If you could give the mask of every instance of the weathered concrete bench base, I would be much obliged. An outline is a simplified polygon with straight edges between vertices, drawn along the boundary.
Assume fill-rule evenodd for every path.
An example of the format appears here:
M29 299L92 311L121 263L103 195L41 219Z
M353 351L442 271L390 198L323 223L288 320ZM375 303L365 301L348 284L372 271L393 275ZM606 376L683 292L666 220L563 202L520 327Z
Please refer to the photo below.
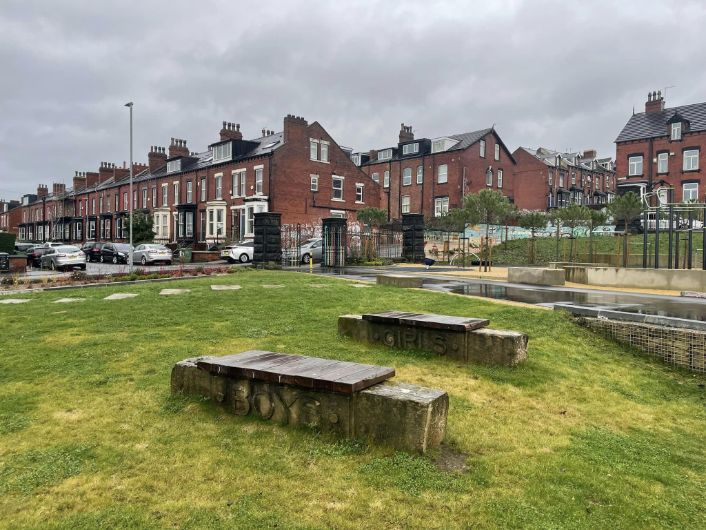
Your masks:
M519 283L536 285L557 286L565 285L565 271L561 268L547 268L525 267L508 267L508 282L513 283Z
M474 362L491 365L513 366L527 359L528 336L520 332L499 330L485 328L466 331L458 331L428 328L401 324L385 324L366 320L360 315L343 315L338 318L338 330L341 335L352 338L356 341L373 344L380 344L399 349L416 349L430 352L464 362Z
M376 282L378 285L382 285L406 288L421 288L423 284L423 279L424 278L410 275L398 274L384 274L376 276Z
M242 416L252 415L284 425L305 426L346 438L363 438L403 450L422 453L439 445L444 438L448 409L448 396L446 392L407 384L379 383L363 390L348 394L312 390L296 386L211 373L197 366L197 362L207 360L215 362L217 357L187 359L176 364L171 373L171 390L174 395L178 393L210 399L231 413Z

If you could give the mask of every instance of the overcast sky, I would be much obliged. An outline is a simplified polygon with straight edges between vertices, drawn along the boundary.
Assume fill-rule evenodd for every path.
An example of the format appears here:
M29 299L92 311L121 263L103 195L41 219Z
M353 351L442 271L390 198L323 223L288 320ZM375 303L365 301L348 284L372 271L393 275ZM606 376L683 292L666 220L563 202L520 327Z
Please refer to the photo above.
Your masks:
M190 150L200 151L217 139L222 120L239 122L246 138L258 137L262 127L281 131L283 115L292 113L321 123L339 144L362 150L396 144L400 123L412 124L417 137L433 137L495 126L508 147L597 148L600 155L614 155L614 140L633 110L642 111L648 90L667 89L667 106L706 101L706 2L681 1L483 1L479 2L303 1L136 1L0 0L0 198L11 199L56 181L70 184L74 171L96 171L102 160L121 164L129 158L127 101L135 101L135 161L145 162L150 145L167 146L172 136L187 139Z

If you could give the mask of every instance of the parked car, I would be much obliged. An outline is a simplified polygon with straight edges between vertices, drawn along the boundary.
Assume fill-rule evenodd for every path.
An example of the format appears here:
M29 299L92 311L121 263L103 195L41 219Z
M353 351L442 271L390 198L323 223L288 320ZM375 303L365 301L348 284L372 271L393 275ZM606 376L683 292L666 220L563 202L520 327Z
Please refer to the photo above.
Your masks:
M14 247L15 251L21 253L25 253L31 248L35 246L35 244L31 243L15 243Z
M111 262L114 264L123 263L127 263L131 250L130 244L118 243L112 243L108 242L103 244L100 255L100 263L106 263Z
M40 259L42 268L48 268L52 270L59 270L71 268L78 268L84 270L86 269L85 255L78 246L63 245L65 246L52 247L46 248Z
M41 257L48 249L42 245L34 245L26 251L27 259L27 265L38 267L41 266Z
M86 261L89 262L100 261L101 254L101 250L104 244L105 243L99 242L85 242L81 248L82 251L84 252Z
M252 261L254 252L254 240L244 240L237 243L227 245L221 252L221 256L231 263L238 261L244 263Z
M172 251L167 247L160 244L140 244L135 249L133 253L133 262L143 264L141 265L153 264L158 262L162 262L166 264L172 264Z
M290 263L297 260L301 263L308 264L310 257L314 261L321 261L322 257L322 238L313 238L302 243L297 257L297 252L296 248L284 249L283 252L283 258Z

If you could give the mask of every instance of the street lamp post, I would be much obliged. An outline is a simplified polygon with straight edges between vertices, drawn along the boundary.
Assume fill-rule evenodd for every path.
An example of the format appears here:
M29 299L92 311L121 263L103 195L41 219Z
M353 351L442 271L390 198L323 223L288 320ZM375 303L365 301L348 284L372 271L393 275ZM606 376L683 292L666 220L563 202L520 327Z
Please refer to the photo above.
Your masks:
M129 180L129 254L128 261L129 273L132 273L133 269L133 253L132 249L133 245L133 199L134 201L133 192L133 102L129 102L124 105L129 108L130 120L130 133Z

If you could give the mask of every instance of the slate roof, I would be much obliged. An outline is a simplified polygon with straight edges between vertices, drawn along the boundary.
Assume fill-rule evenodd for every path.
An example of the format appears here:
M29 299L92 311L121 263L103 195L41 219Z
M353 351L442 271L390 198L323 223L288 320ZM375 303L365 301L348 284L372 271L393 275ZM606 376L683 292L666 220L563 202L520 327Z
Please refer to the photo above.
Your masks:
M492 127L480 130L455 135L451 135L448 137L460 141L457 144L447 150L447 151L460 150L465 149L469 147L481 139L489 133L493 131Z
M659 112L634 114L628 121L614 142L621 142L666 136L670 135L669 134L667 123L677 113L690 122L689 131L706 131L706 102L670 108L667 108Z

